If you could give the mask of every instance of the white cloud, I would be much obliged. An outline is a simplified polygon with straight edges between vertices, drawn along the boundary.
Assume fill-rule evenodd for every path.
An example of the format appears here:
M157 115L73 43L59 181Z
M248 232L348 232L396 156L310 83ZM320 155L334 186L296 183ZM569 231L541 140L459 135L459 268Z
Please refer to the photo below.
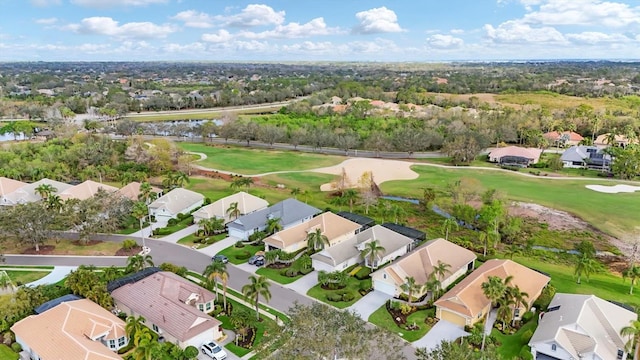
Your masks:
M301 24L294 22L284 25L277 25L274 29L261 32L254 32L246 31L238 33L237 36L249 39L287 38L297 38L313 36L319 36L339 33L339 28L329 28L322 17L311 20L305 24Z
M253 40L251 41L237 41L233 44L236 49L242 51L261 52L265 52L269 50L273 50L274 46L270 46L268 42L262 42Z
M622 27L634 24L640 24L640 9L637 7L632 7L628 4L618 2L597 0L548 0L544 1L531 1L530 3L534 5L539 5L538 10L530 12L523 17L522 21L532 24L555 25L580 25L584 26L603 25L609 27ZM520 1L526 5L527 1ZM533 10L529 7L529 11Z
M60 5L61 4L61 0L30 0L30 2L33 6L40 7L44 7L56 5Z
M335 52L338 50L338 46L330 42L321 42L303 41L305 42L289 45L285 45L281 47L284 52L303 53L308 53L310 52L318 54L330 54Z
M397 15L394 11L384 7L376 8L356 13L355 17L359 20L359 24L353 28L353 32L362 34L381 33L402 32L403 30L398 23Z
M440 34L436 34L427 38L427 43L430 47L434 48L443 49L452 49L461 47L465 42L460 38L455 37L451 35Z
M188 44L180 44L172 43L163 45L161 49L165 52L172 53L201 53L206 51L206 45L200 42L195 42Z
M489 24L484 25L484 29L488 38L494 42L503 43L565 43L566 40L562 34L553 27L542 27L534 28L529 25L516 20L511 20L500 24L497 28Z
M233 35L230 34L227 30L221 29L214 33L207 33L202 35L201 39L204 41L214 43L220 43L227 42L233 39Z
M580 33L568 34L567 33L566 38L575 43L592 45L604 43L625 43L633 40L624 35L615 33L613 34L607 34L600 32L584 32Z
M207 14L202 12L198 12L194 10L188 10L177 13L172 19L184 22L184 25L188 27L199 28L209 28L213 26L213 20L211 16Z
M65 28L81 34L103 35L121 38L143 39L146 38L162 38L176 31L175 27L168 25L157 25L150 22L132 22L121 25L116 21L109 17L90 17L82 20L80 24L69 24Z
M145 6L153 4L160 4L167 3L169 0L71 0L71 3L80 6L94 8L105 8L112 7Z
M450 32L452 34L458 35L460 34L464 34L465 32L465 30L461 29L451 29Z
M58 20L57 18L53 17L51 18L45 18L37 19L36 18L35 23L42 25L51 25L55 24Z
M285 11L276 11L270 6L262 4L249 4L240 13L228 16L216 16L215 20L220 22L224 25L234 27L252 27L261 26L278 25L283 23L285 19Z

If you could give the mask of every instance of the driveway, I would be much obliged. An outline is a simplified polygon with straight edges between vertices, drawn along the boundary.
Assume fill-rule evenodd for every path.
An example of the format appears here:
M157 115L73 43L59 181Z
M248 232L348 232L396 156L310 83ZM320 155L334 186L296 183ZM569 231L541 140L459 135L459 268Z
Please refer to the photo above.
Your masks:
M348 308L349 309L355 311L363 320L368 321L369 316L379 308L384 305L386 301L392 297L389 295L379 291L374 290L369 293Z
M58 282L62 280L72 271L76 270L78 266L55 266L54 268L48 275L33 282L26 284L26 286L31 287L42 285L53 284Z
M461 326L452 323L445 320L439 320L429 331L424 337L412 343L413 347L419 348L423 347L429 350L434 348L443 341L452 341L461 337L469 335L469 333L465 332Z
M306 295L308 291L318 283L317 278L317 271L312 271L312 272L289 284L284 285L284 286L293 290L303 295Z
M239 239L231 237L226 238L206 247L198 249L196 250L209 256L212 256L225 249L229 247L234 245Z

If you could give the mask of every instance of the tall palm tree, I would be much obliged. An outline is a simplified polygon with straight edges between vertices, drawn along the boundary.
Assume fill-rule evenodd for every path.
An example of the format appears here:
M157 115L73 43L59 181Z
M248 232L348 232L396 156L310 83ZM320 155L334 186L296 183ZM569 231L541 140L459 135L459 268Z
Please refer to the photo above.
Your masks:
M242 178L237 178L233 180L230 185L230 188L237 191L243 186L243 182Z
M146 327L143 323L147 320L141 316L128 316L126 319L125 331L128 336L134 343L137 346L140 339L137 335Z
M358 192L354 189L347 189L342 192L341 198L346 202L349 204L349 211L352 212L354 203L358 198L359 196Z
M290 192L290 194L294 196L294 199L297 199L297 195L301 194L301 189L297 187L296 188L292 188Z
M369 242L365 245L365 249L361 251L362 258L365 258L365 262L373 271L379 265L378 262L382 259L382 255L387 250L382 246L381 246L379 240Z
M266 233L270 235L282 230L282 225L280 222L281 218L271 218L267 220L266 227Z
M514 321L515 319L515 313L516 309L520 309L521 304L526 310L529 306L528 301L529 294L523 291L521 291L518 285L511 287L507 287L506 296L510 297L514 302Z
M228 275L226 264L219 260L215 260L204 269L203 275L210 280L212 280L214 285L214 289L217 299L218 295L218 280L222 275L220 274L227 273Z
M405 283L401 285L401 289L408 295L408 303L411 304L413 303L413 294L417 292L419 292L418 293L422 291L424 286L421 284L416 283L416 281L414 277L406 277L405 279Z
M261 275L259 276L252 275L248 277L250 283L243 286L242 291L243 295L249 299L251 303L255 305L256 315L259 321L259 300L261 295L267 303L270 300L271 294L269 288L271 284L266 277Z
M142 201L146 204L149 204L154 196L153 189L150 183L145 181L140 184L139 191L138 199Z
M501 278L496 276L489 276L487 281L481 284L481 287L485 296L490 300L493 307L497 306L498 300L502 298L506 292L506 288L505 284Z
M578 258L578 259L575 265L574 271L574 275L577 279L577 283L580 284L583 273L589 282L590 274L595 271L596 265L596 261L592 258L588 256L582 256Z
M60 212L62 209L63 205L63 201L59 195L55 194L52 194L48 196L46 205L47 209L51 209Z
M144 338L139 342L134 351L133 354L135 360L152 360L154 357L154 353L157 352L157 348L161 345L158 342L148 338Z
M459 228L459 224L456 218L452 216L445 219L442 224L442 232L443 232L445 236L445 240L448 240L448 237L451 230L454 229L457 231Z
M330 245L328 237L323 234L322 229L316 228L314 232L309 232L306 239L307 243L307 247L312 251L317 251L315 250L323 249L325 245Z
M133 255L128 258L127 263L126 270L127 268L127 273L133 272L137 272L142 270L148 266L154 266L151 255Z
M174 173L174 178L173 176L175 188L176 187L182 187L186 184L190 182L189 176L185 172L179 171L178 171Z
M143 230L144 219L148 216L149 212L148 208L146 203L142 201L138 201L133 205L131 213L133 217L139 220L139 226L142 245L144 247L146 247L145 238Z
M432 274L437 278L438 282L437 294L439 295L442 289L442 282L444 281L446 274L451 272L450 269L451 265L438 260L438 262L436 266L434 266Z
M629 337L625 345L625 350L629 353L633 352L634 354L633 359L636 360L640 358L639 354L640 348L638 345L640 342L640 320L632 320L628 326L623 327L620 331L620 335L623 337Z
M511 321L513 317L514 313L513 312L512 307L515 303L514 299L509 296L502 296L498 301L497 319L501 320L504 330L506 326L506 323Z
M629 294L632 295L633 293L634 286L636 282L640 277L640 266L634 265L632 265L632 266L626 269L622 272L623 278L623 280L629 278L630 280L630 289Z
M53 185L49 184L43 183L34 189L35 193L39 195L42 199L46 201L50 195L54 194L57 190Z
M234 218L234 220L238 218L240 216L241 212L238 206L238 202L232 202L228 208L226 210L226 214L229 216Z

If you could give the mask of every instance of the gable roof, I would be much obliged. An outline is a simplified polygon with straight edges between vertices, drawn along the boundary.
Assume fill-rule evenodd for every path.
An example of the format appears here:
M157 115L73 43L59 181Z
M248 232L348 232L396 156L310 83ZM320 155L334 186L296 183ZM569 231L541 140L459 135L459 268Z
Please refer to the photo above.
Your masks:
M615 136L615 140L616 144L614 145L621 144L638 143L638 140L630 141L628 137L623 134L617 134L613 136ZM610 133L600 134L594 141L594 144L601 145L611 145L609 144L608 143L608 139L607 139Z
M117 193L134 201L139 201L141 183L134 181L119 189ZM159 194L163 190L157 187L151 186L152 193Z
M509 276L513 276L511 282L511 286L518 286L520 290L532 296L540 293L550 280L549 277L510 260L498 259L491 259L484 263L468 276L446 293L434 303L436 306L448 309L468 317L474 317L490 304L490 300L485 296L481 287L482 283L487 281L489 276L496 276L504 279ZM531 303L530 299L526 300Z
M311 257L316 260L321 261L333 266L340 264L349 259L359 255L361 251L359 247L363 248L365 244L374 241L378 241L380 246L384 247L385 251L381 256L382 258L412 243L413 239L407 237L379 225L374 226L362 231L349 239L335 245L326 248L321 251L314 254Z
M123 359L96 339L106 335L105 340L117 339L126 335L125 322L98 305L86 299L64 302L38 315L32 315L19 321L11 327L12 331L44 360L73 359L99 360L114 359Z
M41 305L35 308L34 311L37 315L44 312L64 302L78 300L82 299L82 298L76 295L72 294L67 294L52 300L48 301Z
M108 192L115 192L119 188L112 186L96 182L91 180L87 180L79 184L66 189L58 194L62 200L74 199L83 200L90 198L96 194L100 188Z
M426 240L426 233L423 232L414 228L409 227L393 223L383 223L382 226L415 240Z
M450 265L449 271L454 272L476 259L476 255L471 251L444 239L439 238L430 241L424 244L385 267L377 271L385 272L389 274L397 286L404 284L407 277L413 277L418 284L426 284L435 266L440 262Z
M330 243L333 243L333 240L350 232L354 232L361 227L360 225L337 215L331 212L326 212L315 217L309 221L278 232L264 239L265 243L273 245L279 248L285 248L299 242L306 241L308 233L312 232L319 228L321 229L323 235L327 237Z
M4 177L0 177L0 196L7 195L28 184L23 182Z
M305 218L311 216L321 213L321 210L294 199L288 198L265 209L259 210L240 217L228 224L228 227L246 231L264 226L269 218L280 218L280 223L285 227L290 224Z
M568 135L569 137L568 141L576 142L580 142L584 139L581 135L572 131L563 131L565 132L551 131L553 132L548 132L542 135L546 138L553 141L558 140L560 139L562 135Z
M220 321L199 310L193 305L189 305L185 303L193 293L198 298L195 303L204 303L212 301L216 297L213 293L171 272L156 272L135 282L127 283L113 290L111 294L114 299L130 308L134 313L139 314L152 323L156 325L180 341L186 341L203 332L221 325Z
M165 209L172 214L177 214L197 203L204 200L204 196L202 194L182 188L176 188L152 202L148 207L152 209Z
M538 161L542 153L542 149L534 148L527 148L515 146L506 146L508 147L499 148L492 150L488 157L495 158L499 159L505 156L514 156L529 159L534 162Z
M266 200L242 191L220 199L212 203L201 208L193 213L194 217L210 219L214 217L224 219L226 223L231 221L232 219L227 212L232 203L238 203L238 208L241 215L249 214L255 211L263 209L269 206L268 202Z
M375 225L375 220L369 217L364 216L359 214L353 213L351 212L341 211L336 213L337 215L359 224L362 226L367 227Z
M554 341L575 358L580 358L579 354L585 354L594 352L602 359L616 359L618 349L624 349L626 340L619 335L622 328L628 326L630 322L637 319L637 314L612 303L591 295L557 293L552 300L547 311L543 315L535 332L529 343L531 345L538 343L548 343Z
M38 201L42 199L40 195L35 191L39 186L45 184L53 186L56 190L53 194L59 194L64 191L74 186L73 185L53 180L45 178L29 184L26 184L18 189L10 193L5 196L6 201L14 204L32 202Z

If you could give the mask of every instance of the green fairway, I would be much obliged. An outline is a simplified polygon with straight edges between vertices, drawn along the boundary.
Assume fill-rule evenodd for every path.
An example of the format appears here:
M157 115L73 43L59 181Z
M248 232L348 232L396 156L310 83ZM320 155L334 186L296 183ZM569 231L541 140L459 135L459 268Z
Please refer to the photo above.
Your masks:
M458 169L447 169L429 166L411 166L420 176L416 180L386 182L381 185L382 191L386 194L416 198L421 198L422 188L429 186L442 192L446 191L447 185L463 178L470 178L478 180L483 189L496 189L505 194L511 200L536 203L556 209L563 210L580 217L597 228L612 235L622 237L634 230L638 224L637 215L640 211L640 193L631 193L609 194L589 190L584 186L593 184L612 185L617 183L600 180L562 180L539 177L526 177L515 173L498 171L467 169L462 167Z
M180 143L178 144L183 150L207 154L207 159L197 162L197 164L206 167L247 175L252 175L277 171L288 171L305 170L335 165L340 163L346 159L339 156L305 153L290 151L283 151L256 149L250 149L234 146L208 146L198 143Z

